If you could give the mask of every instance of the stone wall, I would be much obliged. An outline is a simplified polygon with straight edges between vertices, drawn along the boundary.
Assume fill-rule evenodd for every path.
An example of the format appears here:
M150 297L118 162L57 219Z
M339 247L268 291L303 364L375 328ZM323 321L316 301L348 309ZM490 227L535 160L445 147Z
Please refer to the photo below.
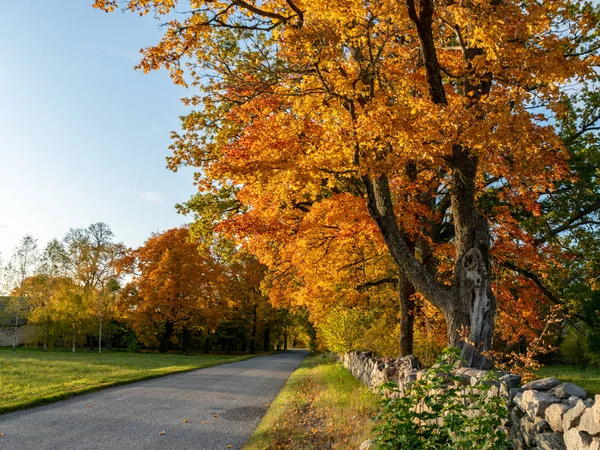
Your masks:
M515 450L535 449L546 450L600 450L600 395L596 395L595 400L588 399L585 390L574 384L561 382L554 378L547 378L530 382L521 386L521 377L515 374L499 372L499 385L496 393L505 397L509 405L509 420L508 425L511 444ZM370 352L350 352L341 357L344 366L360 381L374 391L378 391L380 385L390 380L398 384L400 395L404 395L411 383L420 378L424 372L416 358L412 356L397 359L376 357ZM480 379L487 375L487 371L458 367L453 371L466 386L472 386Z

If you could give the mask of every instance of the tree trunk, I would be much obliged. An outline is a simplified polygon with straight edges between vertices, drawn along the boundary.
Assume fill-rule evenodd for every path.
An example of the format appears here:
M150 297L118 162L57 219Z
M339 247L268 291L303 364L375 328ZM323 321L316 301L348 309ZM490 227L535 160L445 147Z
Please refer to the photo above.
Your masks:
M283 350L286 351L288 346L287 342L288 338L287 340L288 335L287 331L287 327L285 327L284 330L284 335L283 340L284 338L283 346Z
M73 330L72 333L72 352L75 353L76 349L76 330L74 322L72 325Z
M99 328L99 332L98 349L100 355L102 352L102 329L103 331L102 317L100 317Z
M414 321L415 305L412 296L414 289L406 276L401 272L398 273L398 288L400 311L400 323L399 346L399 356L402 357L409 355L413 353L414 330Z
M46 318L45 323L45 331L44 338L43 351L46 352L47 352L49 339L49 318Z
M491 241L488 221L478 213L475 203L475 182L477 171L478 159L459 146L453 146L453 166L451 197L454 222L457 256L454 273L453 292L455 299L452 304L453 308L444 311L448 325L449 342L454 346L467 334L469 340L462 345L462 356L471 367L488 368L492 364L481 354L491 349L496 313L496 300L491 289L491 268L490 249Z
M163 335L161 339L159 350L162 353L166 353L170 347L171 339L174 330L174 326L173 322L169 321L167 321L165 325L165 329Z
M258 305L254 304L253 309L253 319L251 333L250 346L249 351L250 355L255 353L255 344L257 328L257 306Z
M487 222L476 213L474 198L474 176L469 177L468 169L476 171L476 162L467 157L467 163L456 158L457 168L453 176L452 203L457 239L457 258L452 289L448 289L437 282L434 275L416 259L396 221L388 179L384 174L372 179L367 176L363 177L368 197L368 209L379 228L394 261L416 290L445 315L448 329L448 345L462 348L462 356L470 367L489 368L489 362L481 353L491 348L496 304L491 290L489 249L490 239ZM461 340L461 331L469 336L470 343L466 344Z
M270 329L268 326L265 328L264 335L263 350L266 352L270 351Z
M207 335L205 340L204 353L207 354L209 353L210 347L210 337Z
M182 334L182 341L181 348L183 352L187 352L189 346L190 338L190 333L188 328L184 326Z
M17 308L15 316L15 324L13 336L13 343L12 350L15 351L18 344L18 334L19 320L20 302L20 298L17 302Z

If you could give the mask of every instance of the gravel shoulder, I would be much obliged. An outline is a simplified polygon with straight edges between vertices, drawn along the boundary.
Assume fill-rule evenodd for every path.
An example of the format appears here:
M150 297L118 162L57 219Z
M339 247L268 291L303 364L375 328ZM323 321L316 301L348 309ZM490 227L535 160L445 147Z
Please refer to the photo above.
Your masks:
M307 351L291 351L284 353L276 354L163 377L113 388L37 408L0 415L0 448L8 450L92 450L109 449L113 450L156 449L241 449L289 376L307 355Z

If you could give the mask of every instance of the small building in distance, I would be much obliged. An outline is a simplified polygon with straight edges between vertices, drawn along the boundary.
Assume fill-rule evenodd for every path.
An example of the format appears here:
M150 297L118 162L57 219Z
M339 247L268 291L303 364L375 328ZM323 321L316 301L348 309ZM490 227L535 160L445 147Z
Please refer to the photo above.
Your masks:
M8 296L0 296L0 346L12 346L14 333L15 322L15 318L9 307L11 302L12 297ZM37 338L36 327L27 324L27 320L22 317L19 321L17 345L29 344L33 344L37 342Z

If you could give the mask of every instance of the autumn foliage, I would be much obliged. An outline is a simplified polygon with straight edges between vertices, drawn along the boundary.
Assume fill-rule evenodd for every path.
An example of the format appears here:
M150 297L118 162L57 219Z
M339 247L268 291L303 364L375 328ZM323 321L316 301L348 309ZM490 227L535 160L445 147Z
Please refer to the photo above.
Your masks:
M560 265L561 246L527 224L544 213L542 203L570 173L567 148L556 127L568 114L568 85L574 82L586 85L596 81L598 11L591 3L566 1L526 2L489 0L460 2L423 0L335 1L294 0L242 1L192 1L184 14L176 14L177 1L97 0L94 5L109 12L119 6L143 15L152 12L167 23L162 41L146 49L139 67L145 71L167 68L175 82L192 88L185 104L193 109L182 121L182 131L173 133L171 169L187 164L197 168L199 193L186 207L197 214L196 232L220 231L236 239L268 266L272 276L267 288L278 301L309 307L317 323L332 304L368 307L371 295L364 288L389 280L399 289L401 322L411 324L416 310L411 301L428 302L444 315L449 344L463 346L463 355L472 365L487 366L483 352L491 348L495 322L500 323L504 339L526 335L521 318L526 317L527 329L539 329L544 318L540 307L552 297L543 277ZM558 228L550 226L546 236L556 236ZM471 346L460 340L466 329Z

